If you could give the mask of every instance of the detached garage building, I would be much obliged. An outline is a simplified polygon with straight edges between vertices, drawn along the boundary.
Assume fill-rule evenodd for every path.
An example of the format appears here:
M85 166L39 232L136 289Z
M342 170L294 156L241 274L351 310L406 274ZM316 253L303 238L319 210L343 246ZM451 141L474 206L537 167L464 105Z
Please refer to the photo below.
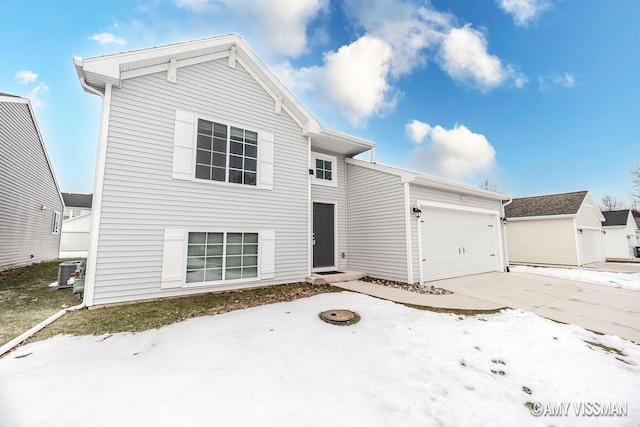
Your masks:
M510 196L446 180L355 159L346 159L348 188L347 199L347 226L349 261L349 269L366 272L372 276L409 283L423 282L488 272L503 272L508 265L503 236L503 202L510 200Z
M608 259L633 259L635 256L635 247L640 245L640 241L636 234L636 229L637 225L635 219L632 215L631 210L627 210L607 211L602 213L606 219L602 224L605 257Z
M586 191L575 192L513 199L513 202L504 208L508 222L507 227L507 243L510 262L530 264L553 264L581 266L587 264L604 261L604 255L601 222L605 219L590 192Z

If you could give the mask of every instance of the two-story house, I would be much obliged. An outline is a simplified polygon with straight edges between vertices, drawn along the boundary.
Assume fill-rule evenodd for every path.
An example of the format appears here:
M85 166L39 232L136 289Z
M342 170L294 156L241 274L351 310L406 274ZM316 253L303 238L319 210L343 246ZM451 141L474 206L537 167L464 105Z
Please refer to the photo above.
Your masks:
M507 266L502 229L503 203L509 196L352 158L375 148L371 142L325 128L264 65L238 34L211 38L73 61L83 89L102 98L101 117L85 300L88 306L301 281L314 272L350 269L407 283L488 271L503 271Z

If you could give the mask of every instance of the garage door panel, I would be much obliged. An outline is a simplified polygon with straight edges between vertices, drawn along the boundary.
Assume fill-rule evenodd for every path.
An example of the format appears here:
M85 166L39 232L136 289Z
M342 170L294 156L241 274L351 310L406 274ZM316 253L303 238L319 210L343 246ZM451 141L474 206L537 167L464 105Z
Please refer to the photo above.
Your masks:
M604 261L601 231L598 229L582 229L580 236L580 242L582 254L582 263L587 264Z
M497 270L496 244L497 240L496 230L494 226L496 215L481 213L440 209L423 209L423 218L421 224L422 239L423 269L427 281L493 271Z

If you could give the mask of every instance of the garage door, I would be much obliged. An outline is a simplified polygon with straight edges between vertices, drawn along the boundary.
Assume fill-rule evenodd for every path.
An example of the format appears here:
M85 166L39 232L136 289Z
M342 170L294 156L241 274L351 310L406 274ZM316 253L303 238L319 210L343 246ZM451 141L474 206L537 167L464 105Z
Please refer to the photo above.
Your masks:
M498 231L495 224L496 215L471 212L428 208L423 210L421 221L421 234L423 273L428 281L494 271L498 270L498 257L496 245Z
M597 229L582 229L582 233L580 235L580 242L582 254L582 261L583 265L586 264L603 261L604 259L602 252L603 249L601 231Z

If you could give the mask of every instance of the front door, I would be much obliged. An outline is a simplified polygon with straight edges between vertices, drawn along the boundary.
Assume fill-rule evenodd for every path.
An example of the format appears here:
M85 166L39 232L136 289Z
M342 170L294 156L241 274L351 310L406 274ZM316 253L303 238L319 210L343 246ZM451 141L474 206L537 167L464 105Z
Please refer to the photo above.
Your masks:
M314 240L313 247L313 268L331 267L335 266L335 261L334 256L335 252L334 225L334 205L323 203L313 203L313 236Z

